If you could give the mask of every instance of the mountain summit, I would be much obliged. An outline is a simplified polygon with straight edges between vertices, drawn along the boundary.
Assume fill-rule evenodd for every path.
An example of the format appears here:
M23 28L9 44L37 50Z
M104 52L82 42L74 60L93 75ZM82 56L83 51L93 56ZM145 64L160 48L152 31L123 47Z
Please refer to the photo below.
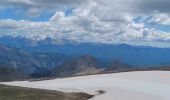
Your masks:
M84 75L97 73L102 70L100 63L100 61L96 58L90 55L86 55L84 56L78 57L67 61L63 63L63 64L59 66L55 69L53 70L53 74L56 76L69 76L80 75Z
M122 71L120 70L124 71L122 70L127 70L132 67L130 67L130 66L124 63L119 59L114 59L108 66L105 70L106 71L112 71L110 72L115 71Z

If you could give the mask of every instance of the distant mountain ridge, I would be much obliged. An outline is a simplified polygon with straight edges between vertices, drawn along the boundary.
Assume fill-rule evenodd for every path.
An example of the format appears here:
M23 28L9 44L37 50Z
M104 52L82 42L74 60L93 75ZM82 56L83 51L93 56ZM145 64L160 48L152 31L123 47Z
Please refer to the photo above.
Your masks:
M7 81L24 79L41 78L63 77L67 77L83 75L100 74L113 73L118 72L137 71L158 70L170 70L170 67L154 67L148 68L150 67L142 68L144 67L139 68L137 67L131 66L123 62L119 59L114 59L110 62L106 64L106 65L93 55L87 55L74 57L70 57L62 54L46 53L33 53L18 49L8 47L0 45L0 81Z
M170 55L170 48L162 48L152 47L138 46L134 46L123 44L114 44L116 45L110 44L90 43L79 43L71 41L63 40L51 39L53 38L48 37L43 40L32 40L27 38L19 37L15 37L3 36L5 37L0 37L0 44L12 47L20 48L19 49L31 52L48 53L60 53L66 55L75 57L82 56L88 54L93 56L97 58L104 63L107 63L112 61L112 60L117 58L126 63L130 65L143 67L144 66L166 66L170 65L170 59L169 61Z
M37 72L35 71L43 70L47 70L53 67L57 66L66 60L70 58L69 57L61 54L52 53L46 54L48 53L41 54L43 53L32 53L17 49L4 46L0 45L0 65L4 65L9 66L12 68L14 68L18 70L24 74L31 74Z
M0 79L5 79L5 78L10 80L24 78L31 78L50 77L66 77L80 75L97 74L108 69L111 70L124 70L126 65L127 69L129 67L122 62L117 60L115 60L110 64L109 64L108 68L103 66L102 62L95 57L91 55L87 55L76 57L69 57L65 55L61 54L47 53L32 53L22 50L8 47L1 45L0 46L0 75L1 75Z

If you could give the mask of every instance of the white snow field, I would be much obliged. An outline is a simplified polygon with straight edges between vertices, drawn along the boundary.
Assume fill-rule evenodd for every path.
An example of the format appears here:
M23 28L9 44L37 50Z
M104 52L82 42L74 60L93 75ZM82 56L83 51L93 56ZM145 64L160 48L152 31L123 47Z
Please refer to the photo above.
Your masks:
M6 82L0 84L2 84L25 87L36 88L54 90L68 92L83 92L96 95L91 99L89 100L170 100L170 71L138 71L136 72L126 72L122 73L106 74L97 75L83 76L68 78L55 79L51 80L37 81L32 82L24 81ZM101 90L105 91L105 93L99 95L97 91L98 91Z

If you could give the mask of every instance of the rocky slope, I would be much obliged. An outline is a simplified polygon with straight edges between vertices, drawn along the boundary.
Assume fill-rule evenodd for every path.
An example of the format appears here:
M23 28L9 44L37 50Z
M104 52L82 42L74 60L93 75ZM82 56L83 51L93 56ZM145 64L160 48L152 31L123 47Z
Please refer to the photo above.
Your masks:
M66 60L70 58L66 56L61 54L51 53L32 53L17 49L4 46L0 45L0 65L4 65L9 66L16 69L24 74L32 74L38 71L43 70L47 70L53 67L57 66Z
M130 69L131 68L132 68L130 65L126 64L119 59L115 59L110 63L109 64L105 69L104 71L107 72L112 72L125 71Z
M97 58L94 57L89 55L85 55L85 56L78 57L67 61L65 62L61 65L54 69L53 68L52 75L53 76L63 77L68 76L83 75L97 73L101 71L102 70L100 62Z
M0 81L9 81L19 79L25 79L30 77L28 76L27 76L23 74L22 74L19 72L14 68L2 65L0 65Z

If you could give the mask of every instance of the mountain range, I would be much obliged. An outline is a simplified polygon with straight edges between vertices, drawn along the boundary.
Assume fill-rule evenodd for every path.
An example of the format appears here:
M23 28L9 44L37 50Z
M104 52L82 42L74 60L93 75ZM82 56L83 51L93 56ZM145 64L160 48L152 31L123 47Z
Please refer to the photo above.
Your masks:
M12 48L0 45L0 65L11 66L9 67L15 68L21 72L27 75L30 74L35 73L37 71L43 70L47 70L59 65L60 64L64 62L65 60L69 59L69 57L62 54L52 53L33 53L27 52L23 50L15 49L17 48Z
M91 55L87 55L75 57L72 57L61 54L47 53L33 53L18 49L14 48L7 47L2 45L0 45L0 79L12 80L13 79L31 78L50 77L64 77L80 75L95 74L99 73L107 69L111 70L128 69L129 66L116 59L112 63L108 64L110 66L103 66L103 64L100 60L95 57ZM116 66L116 68L112 68L115 66Z
M81 75L97 74L106 73L118 72L140 70L170 70L170 67L168 67L170 64L170 48L143 47L127 45L125 44L113 45L109 44L87 43L80 43L64 41L65 42L56 43L52 38L48 38L44 40L33 40L25 38L19 37L0 37L0 81L4 81L20 79L41 78L48 77L46 78L57 77L67 77Z
M82 56L87 54L91 55L95 57L104 63L108 63L112 61L114 59L119 59L127 64L134 66L141 67L148 66L146 67L155 66L169 66L170 64L170 59L169 61L170 55L170 48L146 47L148 46L135 46L124 44L111 44L91 43L79 43L72 41L63 40L59 40L48 37L45 38L41 40L27 38L25 37L20 37L2 36L4 37L0 37L0 44L11 47L18 48L18 49L33 53L35 52L42 53L56 53L63 54L68 56L75 57Z
M170 67L166 66L160 67L137 67L129 65L123 62L119 59L114 59L110 62L106 63L104 63L100 60L94 56L90 55L86 55L74 57L69 56L57 53L34 53L14 48L8 47L1 45L0 46L0 81L1 81L21 80L26 79L45 78L62 77L67 77L83 75L100 74L107 73L132 71L155 70L170 70Z

